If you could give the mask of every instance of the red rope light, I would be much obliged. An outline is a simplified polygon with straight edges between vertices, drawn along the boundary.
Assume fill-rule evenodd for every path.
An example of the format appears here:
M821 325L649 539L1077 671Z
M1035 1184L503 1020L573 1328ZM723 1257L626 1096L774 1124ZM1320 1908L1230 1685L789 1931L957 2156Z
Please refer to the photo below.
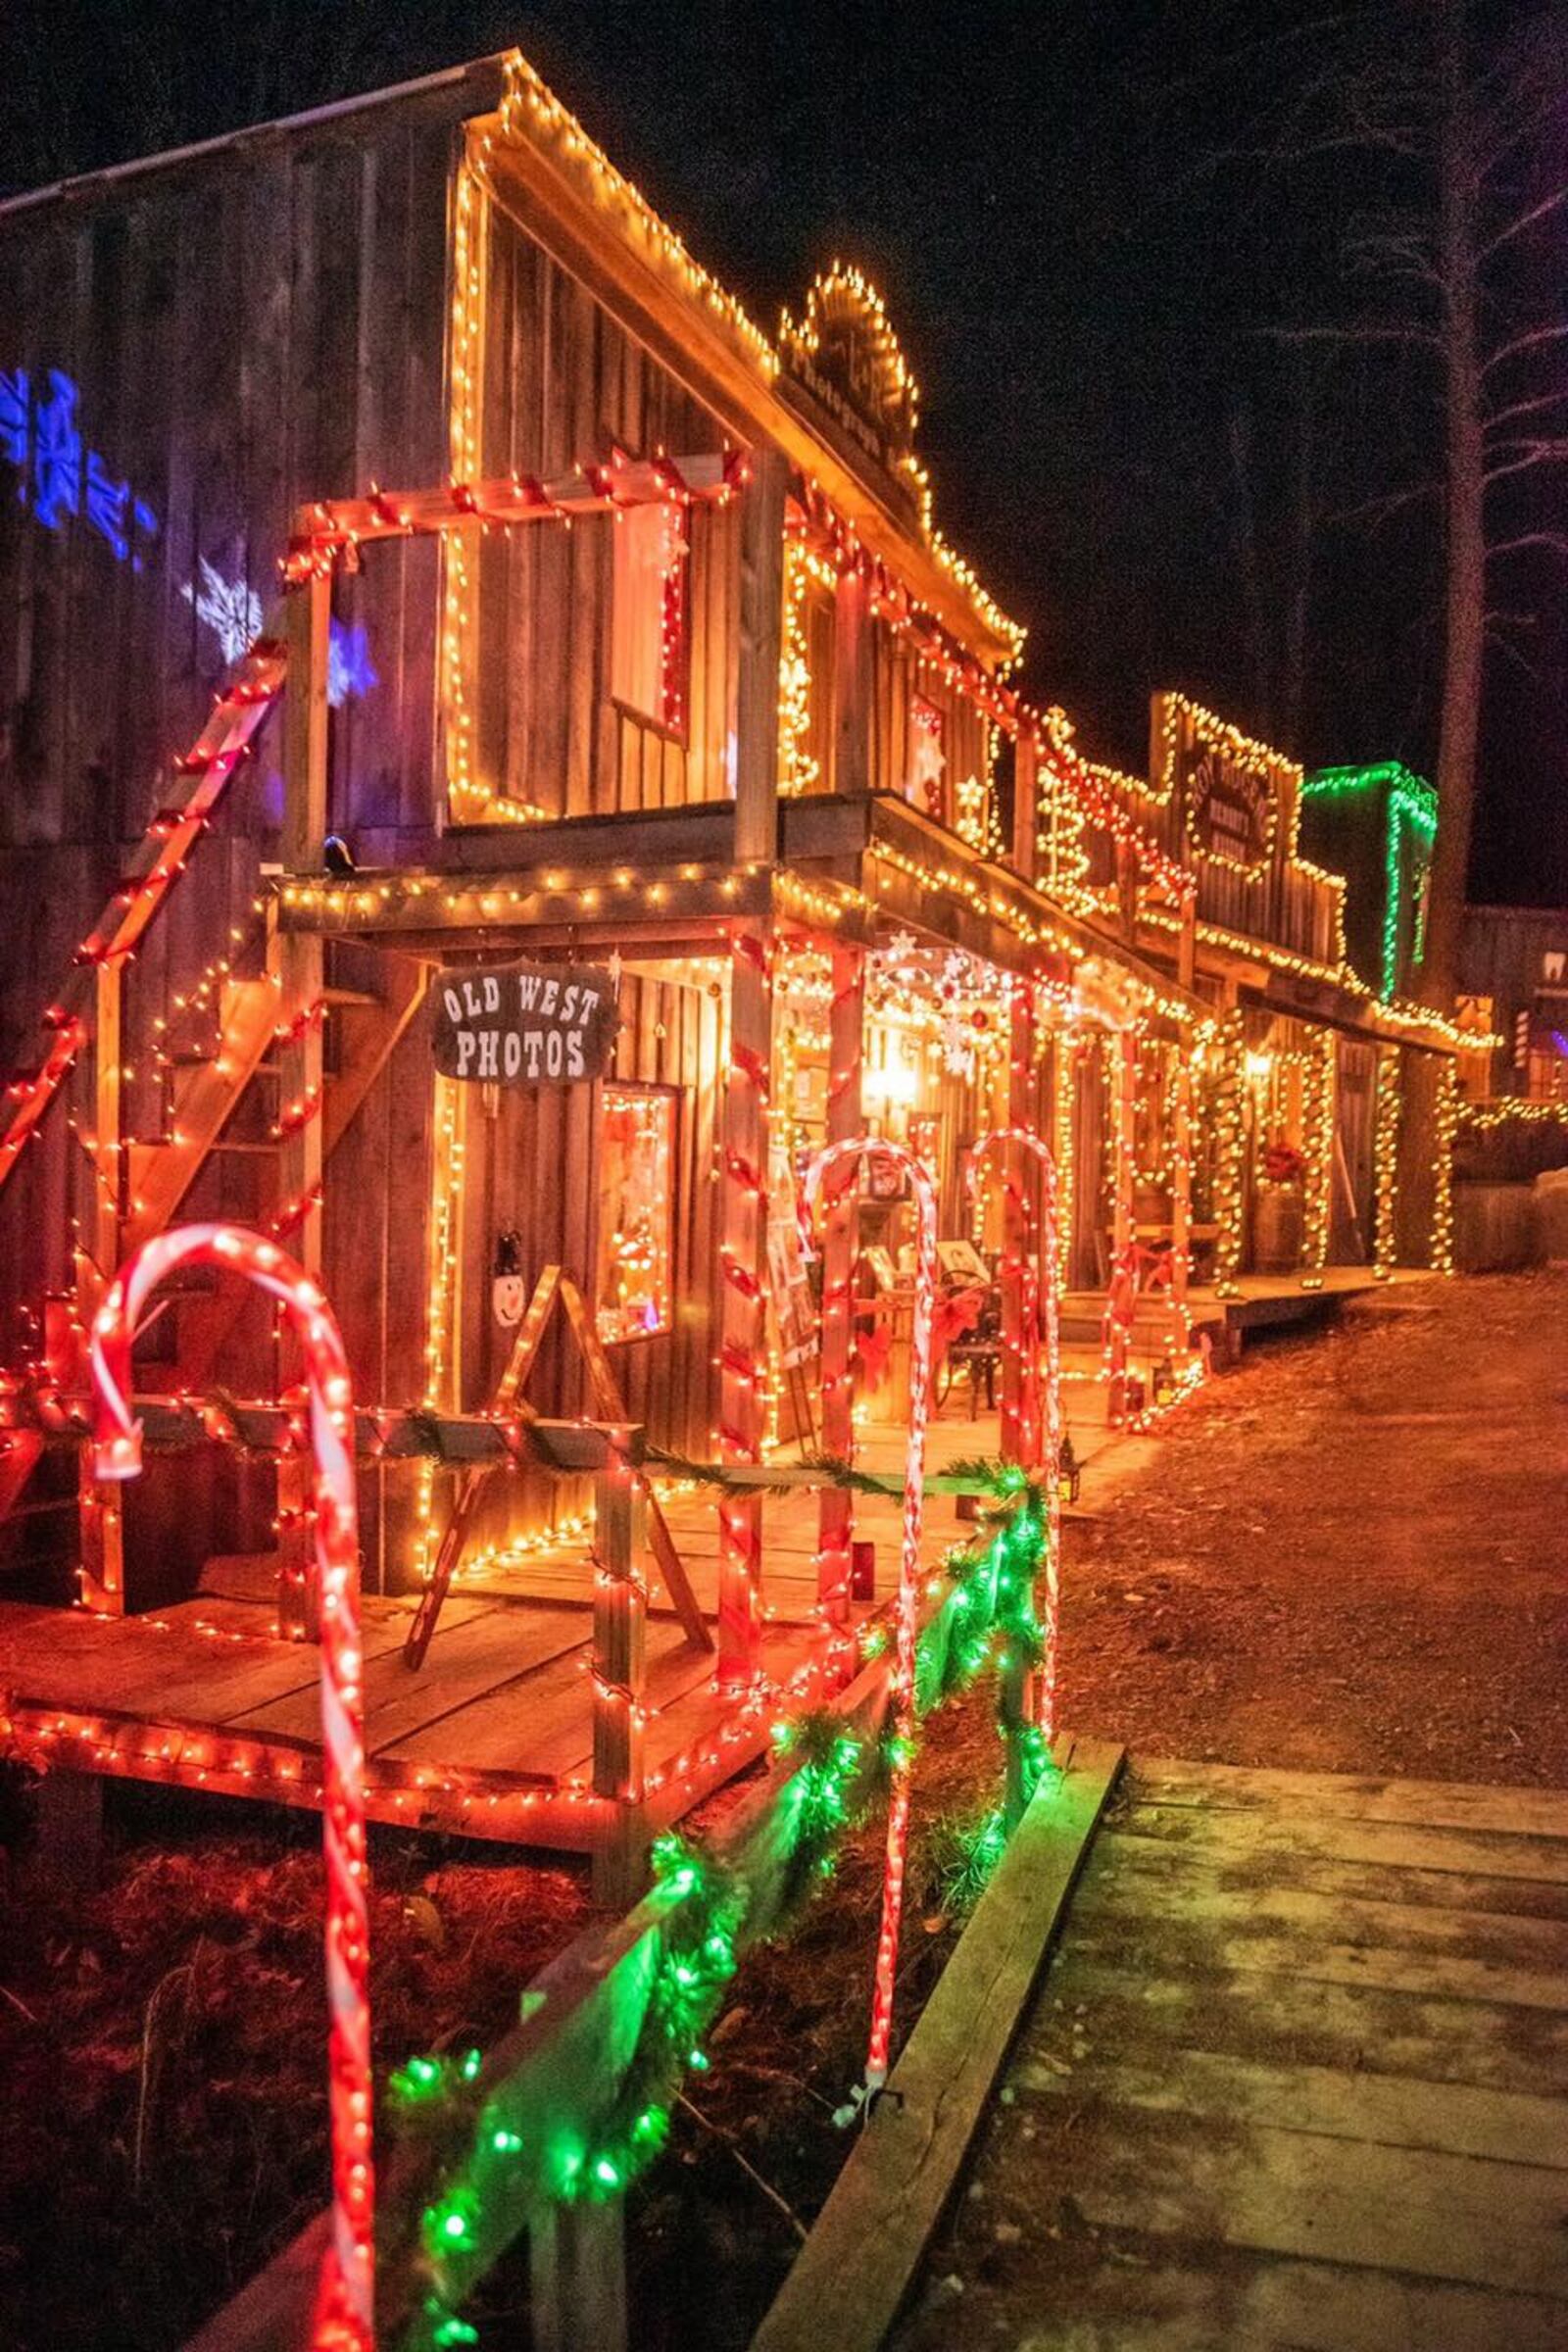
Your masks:
M937 1198L932 1176L906 1148L875 1139L858 1138L832 1144L813 1155L806 1173L806 1202L813 1206L826 1174L864 1154L879 1155L900 1165L909 1176L917 1212L917 1248L911 1341L910 1415L907 1439L901 1569L896 1613L896 1646L891 1683L892 1769L881 1917L864 2084L856 2104L879 2090L887 2079L907 1842L913 1752L914 1697L925 1446L931 1385L937 1256Z
M143 1433L130 1405L132 1339L152 1291L175 1268L197 1263L241 1272L281 1303L305 1351L314 1469L312 1502L321 1616L320 1682L323 1726L322 1821L327 1888L325 1951L329 2005L329 2092L333 2187L332 2234L322 2267L313 2329L313 2352L373 2352L373 2190L364 1747L363 1661L359 1622L359 1556L350 1375L339 1328L320 1288L272 1242L226 1225L195 1223L157 1237L133 1253L112 1285L92 1325L91 1357L95 1389L95 1473L117 1483L140 1474Z

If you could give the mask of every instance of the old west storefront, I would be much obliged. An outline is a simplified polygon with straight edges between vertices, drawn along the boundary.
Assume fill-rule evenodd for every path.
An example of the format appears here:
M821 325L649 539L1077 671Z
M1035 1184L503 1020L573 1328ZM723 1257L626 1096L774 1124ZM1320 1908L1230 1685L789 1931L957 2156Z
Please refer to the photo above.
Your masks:
M872 1425L900 1416L907 1213L876 1181L830 1203L810 1256L798 1208L803 1161L820 1144L871 1131L910 1145L936 1173L956 1288L1010 1259L998 1306L1002 1442L1027 1452L1036 1427L1038 1179L1016 1156L971 1188L968 1150L988 1130L1030 1129L1057 1157L1065 1280L1100 1369L1105 1296L1132 1266L1158 1300L1152 1356L1182 1354L1192 1273L1225 1295L1263 1253L1308 1284L1337 1258L1444 1258L1444 1210L1420 1200L1437 1124L1401 1066L1446 1072L1442 1031L1373 998L1344 962L1336 882L1297 855L1297 770L1183 702L1161 699L1149 782L1087 761L1062 714L1023 704L1005 683L1020 638L938 534L915 446L916 391L879 300L854 270L831 270L773 341L701 270L518 58L431 89L152 172L159 204L247 220L291 188L363 221L354 189L414 191L408 287L377 304L378 245L360 256L358 345L314 279L285 271L315 373L293 396L326 431L338 394L357 421L351 449L324 445L280 514L255 491L247 533L289 548L281 789L241 780L206 858L209 887L134 974L118 953L95 966L98 1015L70 1075L74 1107L2 1200L24 1308L74 1274L83 1310L127 1245L174 1214L225 1213L278 1233L324 1276L368 1401L448 1417L491 1408L526 1346L532 1408L642 1423L670 1453L742 1466L798 1444L850 1452L857 1405ZM427 1575L455 1527L470 1588L518 1575L579 1605L586 1591L580 1492L533 1469L476 1482L432 1455L362 1465L367 1584L392 1592ZM613 1046L594 1076L435 1059L444 994L523 961L572 987L603 971L617 1000ZM142 1386L198 1394L215 1376L268 1394L283 1371L264 1318L180 1297L139 1349ZM750 1687L765 1648L760 1502L726 1496L701 1594L723 1690ZM188 1591L208 1553L265 1548L272 1492L223 1459L178 1479ZM83 1507L91 1596L131 1611L170 1592L169 1489L163 1525ZM74 236L98 271L119 267L121 220L150 234L136 181L6 224L35 270ZM848 1613L850 1515L830 1494L795 1576L802 1617L837 1627ZM353 355L404 320L368 405ZM276 696L283 653L247 656L247 693ZM157 843L127 916L170 878ZM228 612L204 571L189 612ZM242 405L256 368L208 388ZM1291 1214L1258 1213L1267 1185L1291 1197Z

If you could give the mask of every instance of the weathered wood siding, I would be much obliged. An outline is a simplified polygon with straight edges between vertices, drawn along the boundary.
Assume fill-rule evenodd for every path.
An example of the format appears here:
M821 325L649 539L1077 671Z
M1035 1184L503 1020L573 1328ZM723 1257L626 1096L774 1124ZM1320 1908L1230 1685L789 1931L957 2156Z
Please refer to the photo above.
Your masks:
M446 464L447 208L460 119L476 97L456 86L73 188L0 211L0 375L28 379L25 462L0 442L0 1065L35 1057L39 1016L150 816L174 791L171 762L193 739L228 656L210 615L220 583L242 636L250 599L270 610L292 511L305 498L440 478ZM430 826L438 550L429 542L374 550L361 578L339 584L338 621L360 627L376 683L332 713L333 821L420 833ZM137 957L126 1008L127 1056L138 1071L127 1111L135 1132L157 1132L158 1104L148 1047L151 1020L220 953L254 971L261 941L252 911L262 862L275 856L282 797L275 722ZM69 1276L62 1116L57 1110L29 1167L0 1200L0 1340L11 1343L23 1304ZM80 436L76 496L41 515L35 417L70 385L70 422ZM123 561L87 512L90 452L110 481L127 483Z
M691 513L687 624L689 666L684 726L670 732L615 704L612 688L612 516L580 518L567 529L549 524L485 539L478 554L475 705L477 775L493 792L550 815L662 808L730 795L738 631L738 514L734 507ZM488 221L482 444L483 471L542 476L608 460L616 448L632 458L720 452L725 436L711 414L646 352L494 201Z

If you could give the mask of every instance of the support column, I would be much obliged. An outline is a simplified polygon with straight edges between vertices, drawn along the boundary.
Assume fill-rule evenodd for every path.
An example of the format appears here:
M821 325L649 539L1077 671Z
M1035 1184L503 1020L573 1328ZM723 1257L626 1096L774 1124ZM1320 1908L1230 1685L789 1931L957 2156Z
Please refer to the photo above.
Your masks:
M85 1334L120 1264L130 1206L128 1181L129 1145L123 1131L122 1018L124 958L116 956L98 964L93 974L95 1001L91 1030L73 1076L76 1150L73 1197L75 1224L76 1321ZM78 1457L79 1595L85 1606L101 1614L122 1615L125 1608L122 1490L119 1484L94 1480L91 1447L82 1446Z
M853 1455L853 1376L854 1276L858 1254L857 1167L837 1168L824 1190L822 1258L821 1418L823 1452L847 1460ZM864 953L858 948L835 946L833 950L826 1126L827 1144L853 1140L862 1132L860 1086L864 1010ZM846 1490L825 1487L819 1496L818 1602L828 1623L841 1626L848 1619L854 1517L853 1495Z
M1304 1184L1301 1288L1306 1291L1322 1290L1331 1231L1337 1106L1338 1040L1334 1029L1321 1028L1308 1051L1304 1127L1306 1166Z
M1181 1334L1188 1335L1186 1304L1191 1273L1192 1085L1191 1047L1183 1036L1174 1040L1171 1078L1171 1291Z
M719 1450L723 1461L751 1465L761 1460L765 1357L767 1105L771 1057L771 931L768 925L747 925L732 933L728 1075L723 1112ZM723 1689L745 1689L758 1679L760 1646L761 1495L756 1492L722 1494L719 1503L718 1678Z
M1039 831L1038 783L1039 760L1038 738L1032 730L1021 729L1015 741L1014 754L1014 792L1011 859L1015 871L1027 881L1036 879L1039 860Z
M544 2204L531 2215L528 2226L530 2268L528 2322L535 2352L626 2352L628 2340L624 2234L624 2199L618 2194L604 2199L586 2198Z
M1216 1137L1215 1220L1218 1227L1214 1262L1216 1297L1225 1299L1241 1297L1240 1272L1244 1244L1247 1131L1245 1109L1245 1015L1234 1002L1223 1014L1218 1045L1219 1068L1215 1102Z
M610 1903L629 1903L641 1890L645 1844L639 1824L644 1790L644 1704L646 1692L646 1485L639 1466L642 1431L621 1425L608 1431L612 1457L596 1478L593 1670L593 1786L597 1795L612 1800L616 1809L613 1825L593 1854L595 1898Z
M1118 1427L1126 1417L1127 1363L1136 1309L1136 1282L1129 1256L1135 1239L1133 1223L1133 1183L1136 1144L1138 1047L1136 1030L1130 1022L1117 1031L1114 1102L1112 1269L1106 1318L1107 1419Z
M1397 1259L1396 1218L1398 1171L1397 1167L1401 1100L1401 1049L1396 1045L1380 1044L1376 1050L1374 1144L1374 1278L1381 1282L1391 1279Z
M291 1214L290 1250L307 1272L318 1277L321 1262L322 1002L325 952L319 934L279 933L270 947L270 963L278 981L279 1027L286 1041L280 1056L278 1208ZM289 654L283 742L285 800L281 849L286 873L312 873L319 869L328 822L328 651L332 576L317 570L290 594L286 612ZM278 1466L278 1632L291 1639L318 1638L312 1591L309 1459L302 1446L280 1454Z
M1032 1152L1009 1152L1003 1168L1003 1254L1001 1288L1003 1346L1003 1387L1000 1447L1004 1459L1032 1469L1039 1460L1040 1418L1037 1278L1031 1255L1039 1242L1038 1176ZM1007 1114L1009 1126L1031 1128L1036 1125L1036 1089L1033 1062L1036 1024L1027 985L1017 984L1011 991Z

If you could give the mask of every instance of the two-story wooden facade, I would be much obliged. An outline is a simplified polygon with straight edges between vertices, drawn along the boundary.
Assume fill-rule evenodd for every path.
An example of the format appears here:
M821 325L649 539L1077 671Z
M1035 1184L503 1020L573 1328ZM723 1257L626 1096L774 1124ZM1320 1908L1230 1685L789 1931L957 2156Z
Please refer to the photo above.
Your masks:
M944 1238L987 1250L1039 1208L1027 1168L990 1204L965 1183L967 1150L987 1129L1028 1127L1057 1153L1068 1284L1100 1295L1142 1234L1180 1295L1193 1268L1233 1289L1267 1234L1305 1285L1341 1258L1446 1262L1441 1148L1452 1065L1444 1025L1373 995L1346 961L1341 883L1298 855L1299 769L1174 694L1156 697L1148 781L1087 761L1059 710L1035 709L1007 683L1022 640L935 527L908 364L875 292L836 265L774 335L755 324L516 56L0 206L0 1052L19 1072L0 1148L0 1297L13 1367L70 1358L66 1298L87 1310L127 1247L178 1214L258 1224L322 1273L365 1399L460 1415L487 1409L515 1358L518 1306L552 1266L583 1303L545 1333L530 1395L549 1411L603 1410L607 1359L625 1412L674 1453L748 1463L797 1440L846 1453L879 1337L894 1348L907 1226L897 1195L830 1201L818 1269L801 1249L800 1177L811 1149L868 1131L910 1143L939 1178ZM454 979L517 959L610 970L619 1018L609 1070L577 1085L435 1069L431 1019ZM217 1450L200 1506L187 1463L177 1511L81 1514L90 1597L131 1609L187 1592L205 1552L265 1545L272 1491ZM190 1290L145 1332L136 1376L147 1391L270 1390L288 1372L262 1308ZM431 1568L454 1503L448 1471L387 1460L362 1476L367 1582L396 1592ZM725 1497L714 1612L720 1680L753 1678L762 1638L757 1503ZM527 1475L495 1482L463 1522L469 1549L515 1547L548 1506ZM1008 1299L1003 1437L1028 1430L1038 1332ZM821 1612L841 1621L850 1578L848 1508L828 1495L815 1573ZM1269 1184L1300 1200L1297 1231L1255 1205ZM24 1508L32 1462L17 1442L4 1500ZM226 679L217 735L181 758Z

